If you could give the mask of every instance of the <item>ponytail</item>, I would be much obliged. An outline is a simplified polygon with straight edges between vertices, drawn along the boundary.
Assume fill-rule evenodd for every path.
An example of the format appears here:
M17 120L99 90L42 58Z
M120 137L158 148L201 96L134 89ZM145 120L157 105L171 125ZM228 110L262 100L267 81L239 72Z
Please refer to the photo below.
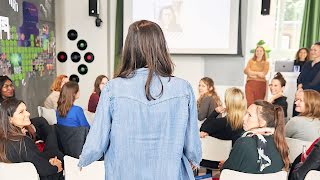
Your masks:
M286 142L285 135L285 127L284 114L283 110L281 106L275 106L274 109L275 124L274 141L278 150L279 151L283 161L285 170L288 171L290 162L288 157L289 153L288 146Z

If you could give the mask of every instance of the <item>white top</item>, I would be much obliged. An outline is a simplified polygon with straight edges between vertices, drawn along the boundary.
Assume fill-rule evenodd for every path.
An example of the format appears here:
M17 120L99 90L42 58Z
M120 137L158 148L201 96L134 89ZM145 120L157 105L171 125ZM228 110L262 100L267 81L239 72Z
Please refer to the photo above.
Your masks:
M286 135L286 137L294 138L295 139L299 139L305 141L309 141L313 142L315 140L320 137L320 121L319 119L315 119L303 116L298 116L291 118L288 122L285 127Z
M51 93L46 99L44 103L44 107L48 109L52 109L56 110L57 108L57 104L60 94L60 92L58 91L52 91Z

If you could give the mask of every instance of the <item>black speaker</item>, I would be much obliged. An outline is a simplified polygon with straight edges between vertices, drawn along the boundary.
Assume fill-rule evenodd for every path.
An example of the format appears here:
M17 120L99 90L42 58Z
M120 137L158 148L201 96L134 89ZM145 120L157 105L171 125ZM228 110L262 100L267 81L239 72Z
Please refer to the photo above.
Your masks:
M89 16L93 16L98 17L98 2L97 1L99 0L89 0Z
M270 6L271 0L262 0L261 15L269 15L270 13Z

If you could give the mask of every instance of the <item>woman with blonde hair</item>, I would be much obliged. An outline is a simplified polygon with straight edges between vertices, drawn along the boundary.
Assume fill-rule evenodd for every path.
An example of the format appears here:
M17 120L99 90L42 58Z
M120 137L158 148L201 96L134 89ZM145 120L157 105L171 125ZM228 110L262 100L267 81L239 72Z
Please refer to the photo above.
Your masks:
M255 50L254 56L249 60L245 69L244 68L244 72L247 76L247 81L245 87L245 93L247 101L247 106L249 106L256 100L264 100L266 93L266 76L269 70L269 63L267 60L265 49L261 46L257 46Z
M78 106L74 105L75 100L79 98L80 94L79 85L75 82L71 81L69 82L68 82L62 87L60 95L58 101L58 105L56 113L57 119L57 124L60 125L71 127L79 127L81 126L86 127L90 127L84 114L84 112L82 108Z
M246 110L246 100L244 94L240 89L234 87L226 90L225 95L225 99L226 109L224 110L221 106L217 107L204 123L202 125L200 129L200 135L202 138L208 135L221 139L226 140L232 140L233 143L242 135L243 129L242 130L243 124L243 118L245 114ZM217 118L218 114L224 111L226 111L226 117Z
M228 158L223 165L221 169L229 169L241 172L248 173L259 174L274 173L283 170L288 171L290 162L288 157L289 151L285 138L284 125L285 127L284 114L282 107L277 105L274 105L266 101L258 100L249 106L243 120L243 128L245 132L236 142L233 147Z
M199 97L197 101L198 113L198 120L202 121L209 117L211 113L215 110L215 108L222 105L221 101L215 90L214 83L214 82L211 78L207 77L205 77L201 79L199 83Z
M60 93L60 91L62 87L65 83L69 81L68 76L64 75L60 75L56 77L51 86L50 90L52 91L48 97L46 99L44 103L44 107L50 109L57 109L57 104Z
M310 90L299 90L296 95L295 106L296 104L295 110L300 114L290 119L286 125L286 136L291 138L303 140L312 142L320 136L320 93L314 90L308 89Z

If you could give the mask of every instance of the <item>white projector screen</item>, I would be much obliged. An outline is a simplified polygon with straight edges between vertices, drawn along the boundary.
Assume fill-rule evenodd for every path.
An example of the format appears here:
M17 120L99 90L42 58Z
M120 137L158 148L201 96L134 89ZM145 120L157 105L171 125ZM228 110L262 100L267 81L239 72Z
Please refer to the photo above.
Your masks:
M130 24L138 20L144 19L153 21L159 24L162 28L166 38L170 53L177 54L237 54L238 34L239 4L239 0L124 0L124 37L126 37L127 31Z

